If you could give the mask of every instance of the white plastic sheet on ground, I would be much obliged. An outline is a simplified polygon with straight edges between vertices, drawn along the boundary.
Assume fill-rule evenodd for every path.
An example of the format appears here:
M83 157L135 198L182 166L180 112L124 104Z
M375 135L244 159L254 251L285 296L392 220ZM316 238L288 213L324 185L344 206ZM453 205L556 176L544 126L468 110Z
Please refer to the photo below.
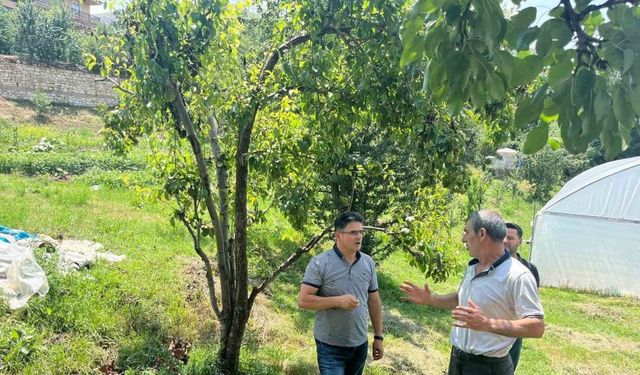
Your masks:
M535 219L532 246L532 262L538 266L542 285L626 294L640 296L640 215L640 156L615 161L600 165L582 173L571 180L537 214Z
M37 238L24 239L17 241L9 235L2 237L10 242L0 241L0 292L7 300L10 309L17 309L25 306L30 298L35 294L43 296L48 292L49 288L46 275L43 270L35 261L33 250L46 243L53 247L58 255L57 268L63 272L74 270L89 266L100 258L110 263L122 261L125 255L118 256L107 252L100 252L102 245L94 241L68 239L62 240L55 240L47 236L42 235Z
M36 262L32 251L29 247L21 245L16 242L8 243L0 241L0 290L6 298L10 308L17 309L25 306L28 300L36 293L43 297L48 292L49 288L46 275L40 266Z

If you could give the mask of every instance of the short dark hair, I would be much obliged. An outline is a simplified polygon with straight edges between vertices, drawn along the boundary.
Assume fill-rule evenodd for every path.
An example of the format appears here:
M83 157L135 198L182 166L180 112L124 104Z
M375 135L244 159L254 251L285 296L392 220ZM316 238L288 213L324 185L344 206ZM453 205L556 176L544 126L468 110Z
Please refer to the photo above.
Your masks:
M352 222L356 222L363 223L364 221L363 217L359 213L350 211L346 211L338 216L334 222L335 230L341 230L345 228L348 224Z
M504 221L498 213L488 210L481 210L469 214L467 220L471 223L474 233L478 233L481 228L485 228L488 236L495 242L502 242L506 235L506 226Z
M523 234L523 229L517 224L509 222L506 223L506 228L509 229L515 229L519 238L522 238Z

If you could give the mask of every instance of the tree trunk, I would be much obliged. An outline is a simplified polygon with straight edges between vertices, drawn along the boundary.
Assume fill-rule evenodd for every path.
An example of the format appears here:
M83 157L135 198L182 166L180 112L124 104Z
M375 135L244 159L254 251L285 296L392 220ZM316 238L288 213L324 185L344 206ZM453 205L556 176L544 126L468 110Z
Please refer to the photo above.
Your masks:
M240 352L245 329L246 328L247 318L240 322L232 323L230 318L227 318L228 321L224 323L222 328L226 328L223 332L221 329L220 346L218 353L218 363L221 374L237 374L239 369L240 356Z

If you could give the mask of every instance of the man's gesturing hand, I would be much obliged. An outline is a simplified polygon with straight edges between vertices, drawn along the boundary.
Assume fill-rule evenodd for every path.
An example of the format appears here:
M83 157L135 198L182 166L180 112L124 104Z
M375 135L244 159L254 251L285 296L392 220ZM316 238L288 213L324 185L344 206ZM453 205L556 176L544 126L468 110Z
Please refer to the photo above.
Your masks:
M490 322L484 314L482 310L471 300L468 300L469 306L464 306L460 305L453 309L451 314L454 321L453 325L459 327L472 329L478 331L488 331Z
M353 310L359 306L359 301L356 297L351 294L347 294L340 296L339 307L343 309L349 310Z
M408 281L404 281L400 288L401 291L407 295L401 298L402 301L407 301L412 302L418 304L429 304L431 299L431 292L427 284L425 282L424 289L417 285Z

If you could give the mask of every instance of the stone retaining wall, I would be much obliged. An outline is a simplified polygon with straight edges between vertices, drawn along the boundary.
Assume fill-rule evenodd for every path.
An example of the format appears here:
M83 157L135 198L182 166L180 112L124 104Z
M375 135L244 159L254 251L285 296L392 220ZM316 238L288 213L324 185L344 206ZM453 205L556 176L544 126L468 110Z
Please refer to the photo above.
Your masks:
M48 65L27 63L14 56L0 55L0 96L9 99L31 100L35 92L39 90L49 95L54 103L85 107L95 107L99 104L116 105L117 97L113 89L113 83L106 81L96 81L102 77L79 68L60 65L52 66Z

